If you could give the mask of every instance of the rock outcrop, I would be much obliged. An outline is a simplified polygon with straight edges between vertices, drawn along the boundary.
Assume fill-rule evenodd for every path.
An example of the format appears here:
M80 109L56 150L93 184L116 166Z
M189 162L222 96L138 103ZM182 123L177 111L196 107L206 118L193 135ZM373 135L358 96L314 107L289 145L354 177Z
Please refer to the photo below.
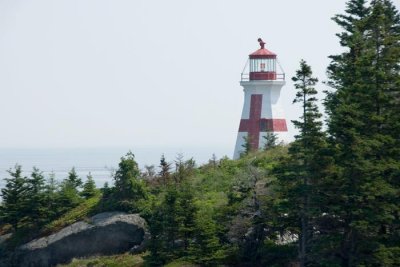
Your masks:
M96 215L85 221L77 222L52 235L38 239L32 241L19 247L16 252L13 260L16 266L27 266L31 267L42 266L55 266L56 264L69 262L73 258L77 258L95 255L108 255L126 252L133 249L140 250L144 245L149 235L146 229L146 221L137 214L129 214L118 212L108 212Z
M6 242L12 237L12 234L10 233L3 235L0 236L0 266L10 266L9 258L11 253L7 250L6 246Z
M3 235L0 236L0 247L9 239L11 238L12 234L10 233Z

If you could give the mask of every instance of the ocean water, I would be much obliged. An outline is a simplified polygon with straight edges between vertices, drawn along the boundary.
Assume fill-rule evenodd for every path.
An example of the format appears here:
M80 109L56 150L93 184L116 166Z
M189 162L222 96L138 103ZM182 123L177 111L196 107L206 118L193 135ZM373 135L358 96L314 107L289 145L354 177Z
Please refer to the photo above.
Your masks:
M117 169L120 158L126 154L130 150L135 154L135 158L142 170L145 165L153 165L158 166L161 155L164 154L168 161L173 162L180 153L185 159L194 158L197 164L202 164L207 162L214 154L219 158L232 153L231 148L221 147L200 148L198 147L169 147L161 148L142 147L134 149L128 148L69 148L35 149L13 149L9 148L5 149L0 149L0 188L4 187L4 178L9 177L7 170L14 167L17 164L21 165L25 175L29 176L33 167L39 168L48 179L50 173L54 172L56 179L60 181L68 176L68 172L74 167L80 177L85 181L87 174L91 173L98 187L103 186L105 182L112 184L113 180L112 175L113 171Z

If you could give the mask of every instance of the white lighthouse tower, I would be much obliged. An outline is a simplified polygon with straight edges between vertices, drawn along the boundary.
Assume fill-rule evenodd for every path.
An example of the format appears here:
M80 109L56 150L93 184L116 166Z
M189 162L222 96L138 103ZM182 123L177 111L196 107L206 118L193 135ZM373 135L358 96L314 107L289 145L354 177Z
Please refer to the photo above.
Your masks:
M249 55L249 59L242 74L240 84L244 89L244 102L234 154L234 159L239 158L241 154L245 149L245 142L248 142L252 151L264 148L266 139L264 138L268 132L275 134L278 138L278 142L288 142L288 134L285 116L280 97L281 90L285 83L285 75L281 69L279 74L277 71L277 55L265 48L265 43L259 38L260 49Z

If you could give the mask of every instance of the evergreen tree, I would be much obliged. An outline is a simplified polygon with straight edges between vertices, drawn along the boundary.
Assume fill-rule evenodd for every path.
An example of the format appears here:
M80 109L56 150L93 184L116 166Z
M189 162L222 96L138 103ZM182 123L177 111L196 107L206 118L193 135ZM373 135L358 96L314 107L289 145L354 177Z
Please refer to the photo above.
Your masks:
M161 170L160 170L159 174L162 180L164 187L166 187L169 181L170 175L171 165L172 164L167 162L165 157L163 153L160 160L160 166L159 166Z
M209 161L208 164L211 165L214 169L216 168L218 164L218 160L216 155L215 154L214 152L212 155L212 157Z
M223 246L220 242L217 236L217 227L216 222L212 219L211 214L207 211L200 211L196 217L195 229L194 234L194 238L190 248L190 258L195 262L201 264L201 266L217 266L226 255Z
M318 109L316 96L317 92L314 87L318 80L312 76L312 69L303 59L300 63L300 68L296 72L296 76L292 77L297 93L293 103L300 103L302 110L302 114L299 120L293 121L295 127L299 129L299 134L295 136L295 140L291 145L289 149L289 157L281 168L278 173L278 180L281 186L282 198L285 200L281 203L287 215L285 219L287 224L298 229L299 237L299 251L298 255L301 267L312 265L311 248L311 241L313 238L316 220L322 213L321 207L323 199L320 194L320 188L324 175L324 170L326 166L326 160L324 160L322 152L326 146L324 134L321 129L322 128L321 115Z
M149 247L150 255L146 258L146 262L152 266L159 266L176 258L189 256L190 252L190 245L194 237L195 227L195 217L197 210L194 200L192 186L186 181L181 182L183 183L170 185L166 189L162 202L158 205L153 204L152 211L149 220L151 236Z
M62 214L75 207L81 202L81 199L79 193L75 187L70 183L66 180L63 180L60 185L60 187L57 201L58 203L59 208L59 212L58 213Z
M167 189L161 203L156 206L153 202L152 212L149 218L149 230L151 234L151 238L149 244L150 255L146 258L146 262L151 266L161 266L174 259L179 257L181 251L177 243L179 236L179 220L178 209L179 211L178 203L179 195L176 186L170 185Z
M341 45L347 49L344 53L332 57L332 62L328 70L331 86L336 90L328 94L326 102L326 109L328 113L328 130L330 137L330 146L335 162L335 171L331 178L331 186L326 192L330 204L328 213L335 227L327 239L339 241L330 243L329 248L335 247L342 266L368 265L375 261L374 251L387 246L390 251L399 247L394 243L392 230L398 228L398 220L394 219L399 211L396 195L399 189L396 177L399 177L399 113L398 100L400 80L399 74L400 48L400 21L398 13L390 1L382 0L372 1L369 7L365 7L365 1L349 1L345 15L336 16L335 20L345 31L339 35Z
M148 246L150 254L145 257L146 263L150 266L161 266L165 265L167 259L166 254L167 247L165 246L164 233L164 223L163 218L164 220L164 215L163 210L161 206L157 206L153 204L152 208L152 212L148 220L149 226L150 238Z
M46 206L48 213L48 221L52 221L51 220L56 218L59 214L60 206L58 201L59 199L58 191L59 186L56 180L55 173L51 172L48 179L47 183L45 186L45 200Z
M140 172L137 164L134 158L134 154L132 152L128 152L125 157L122 157L120 162L119 167L114 176L115 182L115 187L113 193L113 197L118 203L119 208L128 211L133 211L138 209L137 201L147 198L147 194L145 186L143 181L139 180Z
M265 136L262 137L265 139L264 148L264 150L267 150L277 146L278 138L276 134L272 132L267 132Z
M164 198L163 207L164 212L163 221L163 226L165 245L165 250L166 258L170 260L177 257L179 254L176 241L178 240L179 235L179 226L178 209L179 211L178 202L178 192L175 186L170 186L167 190Z
M58 197L58 201L57 199L60 209L60 213L63 213L77 206L82 200L80 196L79 187L81 187L82 183L82 181L77 174L75 170L75 168L72 168L70 172L68 173L68 177L64 179L60 185L60 187Z
M77 174L75 168L73 167L68 174L68 176L67 180L69 184L77 189L81 187L83 183L81 179Z
M195 219L197 208L194 202L194 193L192 188L189 182L185 181L180 187L179 197L179 201L178 203L179 207L177 213L179 225L179 229L178 232L179 236L183 242L183 252L182 256L187 256L189 251L189 247L190 243L193 238L195 230Z
M11 178L5 178L6 183L4 188L1 189L2 199L1 214L2 222L11 224L14 230L18 230L18 224L23 217L25 217L27 208L27 203L28 181L27 177L22 176L22 167L19 165L15 165L14 170L10 169L8 172Z
M83 186L83 190L81 193L82 196L87 199L92 197L96 195L98 192L97 188L96 187L95 180L94 182L93 177L89 171L89 174L87 175L87 179Z
M40 170L34 167L31 174L31 178L27 180L27 196L28 200L27 207L27 215L32 226L35 227L41 226L43 223L48 221L49 210L47 206L46 191L45 193L46 188L44 175Z
M112 190L109 185L108 182L105 182L103 186L103 188L101 188L101 191L103 195L103 198L107 198L112 194Z
M251 151L252 150L250 140L249 141L250 137L249 136L245 136L243 137L244 143L242 145L243 150L242 151L240 155L240 157L243 157L249 154Z
M52 171L49 175L49 177L46 186L46 194L49 195L48 198L49 200L53 200L56 198L54 197L57 193L57 191L58 185L56 179L55 173L53 172Z

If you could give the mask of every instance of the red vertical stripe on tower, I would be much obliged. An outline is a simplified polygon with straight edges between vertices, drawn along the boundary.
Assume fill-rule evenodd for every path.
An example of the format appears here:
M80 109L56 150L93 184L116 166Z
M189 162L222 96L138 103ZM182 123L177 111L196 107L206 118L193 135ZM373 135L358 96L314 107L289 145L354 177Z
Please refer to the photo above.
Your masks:
M262 98L263 98L261 94L256 94L258 95L251 95L250 110L249 119L242 119L240 123L239 130L239 132L248 132L248 141L252 150L257 150L259 145L260 129L260 122L262 106Z

